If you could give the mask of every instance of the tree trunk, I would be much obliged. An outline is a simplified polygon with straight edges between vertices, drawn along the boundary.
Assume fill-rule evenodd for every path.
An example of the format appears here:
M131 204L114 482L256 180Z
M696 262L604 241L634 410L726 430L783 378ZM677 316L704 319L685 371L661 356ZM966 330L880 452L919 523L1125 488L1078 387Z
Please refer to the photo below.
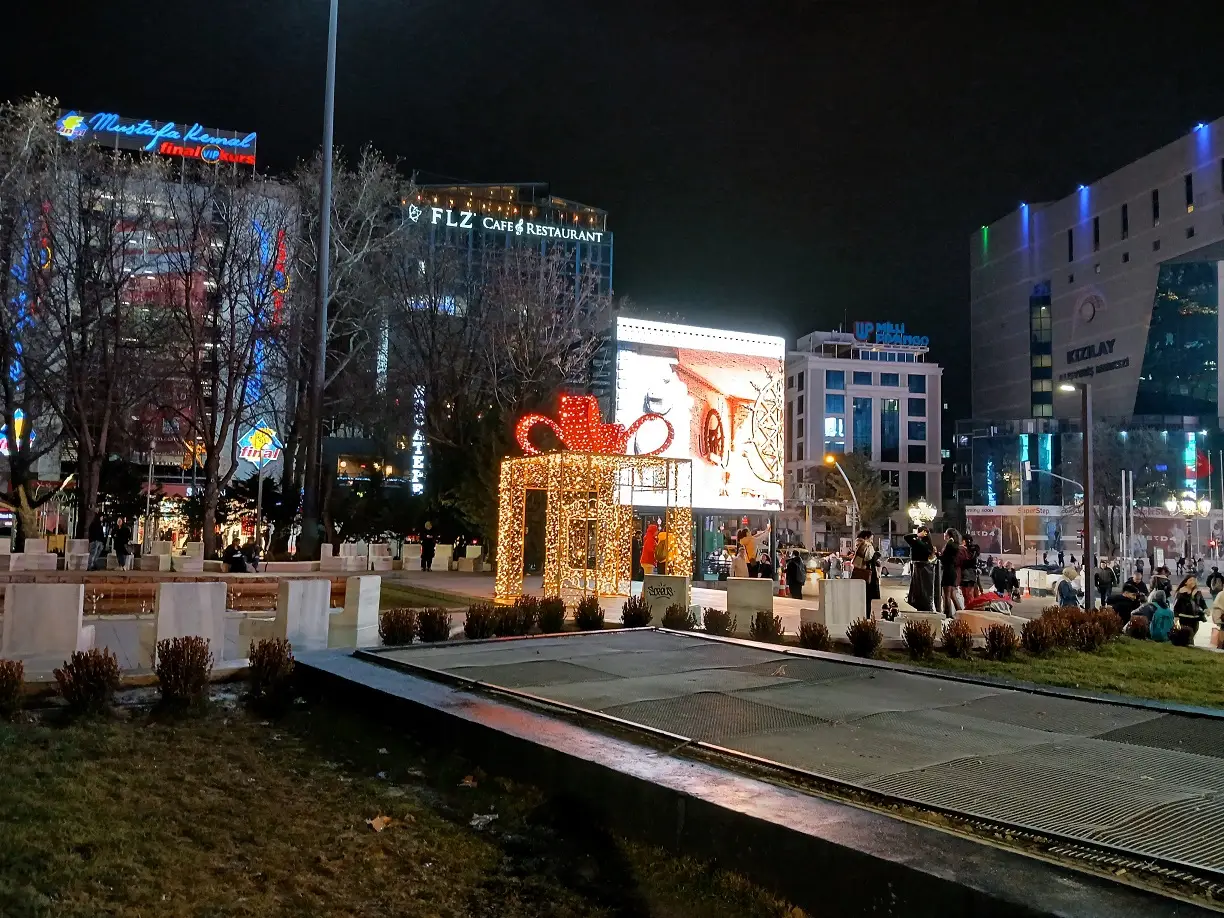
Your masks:
M219 500L219 491L217 469L217 457L211 450L206 457L204 465L203 530L202 534L204 557L214 559L219 557L217 533L216 529L217 511Z
M16 500L14 510L16 529L14 551L19 552L24 551L27 538L37 538L38 526L37 510L30 496L28 480L14 485Z
M98 512L102 455L87 456L78 449L77 466L77 505L80 511L76 523L75 538L82 539L87 538L89 526Z

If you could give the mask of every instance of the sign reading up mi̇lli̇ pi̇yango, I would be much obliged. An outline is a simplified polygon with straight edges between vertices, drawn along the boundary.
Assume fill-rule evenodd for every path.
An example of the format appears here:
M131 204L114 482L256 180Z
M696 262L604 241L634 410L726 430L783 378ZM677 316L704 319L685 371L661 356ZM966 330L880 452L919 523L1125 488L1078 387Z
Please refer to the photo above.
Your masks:
M857 341L868 343L929 347L929 336L924 336L907 334L905 324L899 323L856 321L854 325L854 336Z
M55 126L57 133L68 141L88 139L102 146L197 159L210 163L232 163L255 166L257 134L206 128L195 122L191 125L127 118L114 113L87 113L69 111L61 115Z

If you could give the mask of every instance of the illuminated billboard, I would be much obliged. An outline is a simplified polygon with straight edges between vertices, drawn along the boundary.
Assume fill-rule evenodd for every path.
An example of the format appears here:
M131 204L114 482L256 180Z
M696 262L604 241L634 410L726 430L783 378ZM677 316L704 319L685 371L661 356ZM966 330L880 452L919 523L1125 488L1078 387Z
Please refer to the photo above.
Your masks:
M692 461L692 506L703 509L749 511L781 510L783 503L784 442L783 438L785 342L783 338L623 318L616 325L615 421L628 427L644 414L662 414L674 428L674 441L660 455ZM658 449L667 433L664 424L640 424L628 443L629 454L645 454ZM651 497L646 495L636 502L650 504Z
M108 112L86 113L73 110L62 114L55 124L56 132L67 141L85 139L113 149L126 149L201 160L208 163L232 163L255 166L257 133L204 128L198 123L191 124L132 119Z

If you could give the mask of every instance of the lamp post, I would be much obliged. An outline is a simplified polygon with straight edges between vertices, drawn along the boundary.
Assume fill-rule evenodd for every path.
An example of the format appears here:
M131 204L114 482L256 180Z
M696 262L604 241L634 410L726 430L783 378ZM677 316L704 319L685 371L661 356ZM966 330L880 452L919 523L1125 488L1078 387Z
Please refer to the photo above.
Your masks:
M1083 521L1084 535L1083 553L1084 559L1084 581L1085 609L1091 609L1095 606L1093 577L1094 573L1093 478L1092 410L1091 387L1089 383L1071 384L1065 383L1059 386L1060 391L1073 392L1078 389L1081 395L1081 422L1083 429L1082 459L1083 477L1084 517Z
M334 102L338 0L330 0L330 7L325 86L320 191L320 224L317 259L317 292L313 365L309 391L309 419L303 507L303 530L309 550L313 553L321 542L320 523L322 466L322 431L323 393L326 377L326 366L330 241L330 210L332 190Z
M1183 492L1180 498L1172 496L1164 502L1164 506L1169 513L1181 513L1186 519L1188 525L1185 543L1183 545L1183 558L1192 555L1190 548L1190 523L1195 523L1202 518L1209 517L1212 507L1211 501L1206 498L1196 499L1194 493L1188 490Z
M851 536L852 538L857 535L857 531L861 521L861 514L858 500L853 488L844 470L834 454L826 454L824 457L825 464L834 466L840 474L848 489L852 499L853 515L854 519Z
M936 508L931 505L923 498L908 508L907 513L916 529L929 524L934 519L937 514Z

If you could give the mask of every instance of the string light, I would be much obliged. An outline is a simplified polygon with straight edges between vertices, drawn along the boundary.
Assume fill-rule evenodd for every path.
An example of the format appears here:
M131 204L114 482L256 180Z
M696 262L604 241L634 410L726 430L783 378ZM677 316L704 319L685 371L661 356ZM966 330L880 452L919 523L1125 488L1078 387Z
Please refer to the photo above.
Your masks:
M536 455L540 452L529 440L530 431L539 424L550 427L568 449L585 452L616 454L626 454L630 438L647 423L653 421L663 422L667 430L666 438L659 447L641 455L653 456L664 452L674 440L674 429L669 421L661 415L650 413L642 415L627 428L622 425L605 423L600 412L597 399L591 396L575 396L561 395L558 414L559 422L540 414L530 414L520 418L514 435L526 455Z

